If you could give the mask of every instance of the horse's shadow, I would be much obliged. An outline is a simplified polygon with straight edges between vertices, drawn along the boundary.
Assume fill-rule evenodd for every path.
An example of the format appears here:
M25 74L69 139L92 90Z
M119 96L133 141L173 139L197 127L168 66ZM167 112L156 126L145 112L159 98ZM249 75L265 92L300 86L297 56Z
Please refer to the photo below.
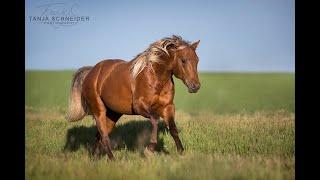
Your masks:
M126 149L130 151L142 151L146 145L150 142L150 137L152 126L149 121L131 121L124 124L121 124L115 127L110 135L111 145L113 150L117 150ZM82 146L87 150L90 155L92 155L95 142L95 137L97 130L96 126L92 125L94 126L89 127L83 126L78 127L74 127L68 130L66 137L66 142L64 148L64 152L74 152L78 150ZM164 143L162 138L159 138L156 148L156 151L160 152L169 153L164 148ZM158 133L166 133L167 129L162 121L159 121Z

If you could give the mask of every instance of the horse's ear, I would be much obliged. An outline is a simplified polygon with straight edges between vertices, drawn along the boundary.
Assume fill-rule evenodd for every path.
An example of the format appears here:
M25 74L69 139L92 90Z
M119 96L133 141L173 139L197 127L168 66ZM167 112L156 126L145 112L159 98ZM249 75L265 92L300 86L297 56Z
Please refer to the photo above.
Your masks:
M198 46L200 42L200 40L197 41L191 44L191 46L195 51Z

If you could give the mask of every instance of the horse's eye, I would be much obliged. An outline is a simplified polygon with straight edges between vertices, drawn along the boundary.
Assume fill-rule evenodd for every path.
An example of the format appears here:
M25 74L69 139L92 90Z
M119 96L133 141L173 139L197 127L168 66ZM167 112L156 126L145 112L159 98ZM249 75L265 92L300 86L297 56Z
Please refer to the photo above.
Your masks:
M183 58L181 58L182 63L185 63L187 61Z

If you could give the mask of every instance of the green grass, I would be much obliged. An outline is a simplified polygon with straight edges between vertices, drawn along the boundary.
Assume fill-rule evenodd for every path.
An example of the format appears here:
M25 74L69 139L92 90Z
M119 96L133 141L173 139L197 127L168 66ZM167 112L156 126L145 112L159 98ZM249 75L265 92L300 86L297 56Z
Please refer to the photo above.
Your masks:
M202 73L200 77L202 84L199 94L189 94L184 86L176 80L176 93L175 102L177 107L176 120L182 142L186 151L182 156L177 153L173 140L162 123L160 122L158 151L154 156L147 158L143 156L144 147L148 144L152 125L147 120L140 116L123 116L110 136L116 161L112 162L107 161L105 157L95 162L91 156L96 130L94 121L89 117L79 122L69 123L64 119L72 71L56 72L26 71L26 125L25 129L26 151L26 179L154 179L295 179L295 153L294 74L274 74Z
M200 73L201 88L197 94L191 94L187 92L186 88L180 80L176 80L177 89L175 103L178 109L190 112L207 111L218 113L236 113L240 112L271 111L282 109L292 112L294 112L294 74L282 74L266 73L262 74L246 73Z
M176 89L175 102L177 110L195 113L199 111L208 111L216 113L233 113L244 112L267 111L272 111L282 109L290 112L294 112L294 74L282 73L266 73L262 74L246 73L200 73L201 88L197 94L190 94L180 80L175 79ZM63 110L66 109L72 74L72 71L63 71L59 72L49 71L26 71L26 106L39 107L58 107Z

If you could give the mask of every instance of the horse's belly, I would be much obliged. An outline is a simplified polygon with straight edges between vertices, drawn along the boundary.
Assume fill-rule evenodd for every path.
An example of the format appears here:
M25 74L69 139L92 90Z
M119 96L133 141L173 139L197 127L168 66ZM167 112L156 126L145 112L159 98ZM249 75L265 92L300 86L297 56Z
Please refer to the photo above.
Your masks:
M117 91L108 90L101 94L101 95L106 107L109 108L114 111L123 114L129 114L127 115L133 114L132 109L132 104L131 97L121 96L120 95Z
M123 114L129 114L127 115L133 114L132 101L132 95L131 91L130 82L127 73L125 72L127 68L125 68L125 64L118 67L113 71L107 79L106 79L101 88L101 97L107 107L116 112Z

